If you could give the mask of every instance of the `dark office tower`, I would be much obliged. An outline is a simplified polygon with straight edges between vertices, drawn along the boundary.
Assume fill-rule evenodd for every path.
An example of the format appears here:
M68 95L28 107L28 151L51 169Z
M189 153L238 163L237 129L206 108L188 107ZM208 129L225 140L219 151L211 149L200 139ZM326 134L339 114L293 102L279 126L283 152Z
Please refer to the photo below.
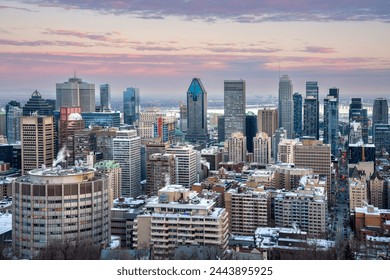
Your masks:
M294 107L294 131L293 138L298 138L302 136L302 95L298 93L294 93L293 95Z
M23 111L21 107L20 108L20 103L16 101L10 101L6 106L6 124L7 140L9 144L11 144L16 143L16 142L21 140L20 133L20 119L23 115Z
M104 85L100 85L100 105L103 112L111 112L111 92L110 85L108 84L102 84Z
M180 104L180 125L179 127L182 132L186 132L187 130L187 106L183 104Z
M331 144L331 152L333 155L337 155L338 149L338 134L339 112L339 92L337 88L329 88L329 94L324 100L324 140L324 144Z
M225 127L225 139L229 139L231 137L232 133L239 132L243 133L245 136L245 123L246 101L246 85L244 80L224 80L224 105Z
M377 124L374 126L373 135L373 142L375 145L376 151L379 153L386 151L390 154L390 125L388 124Z
M349 128L353 122L360 123L362 132L362 138L363 142L367 144L368 142L368 124L367 109L363 109L362 102L361 98L353 98L352 97L351 102L349 109Z
M130 87L132 88L127 88L123 93L123 99L124 123L127 124L131 125L135 122L139 120L140 106L140 92L139 88Z
M293 121L294 112L293 91L293 85L288 75L284 75L280 78L279 83L278 108L279 128L284 128L287 132L286 138L291 139L293 135L294 126Z
M388 104L387 99L383 98L376 98L374 102L373 109L373 116L372 123L373 129L376 124L388 124Z
M306 84L306 97L304 101L304 106L303 110L304 114L303 127L303 136L309 136L313 137L318 140L319 138L319 96L318 83L315 81L307 81Z
M257 117L254 113L250 112L249 111L246 115L246 131L247 149L248 153L253 153L253 138L256 137L257 131Z
M79 78L75 77L69 78L68 82L60 83L56 83L56 108L58 111L60 107L80 107L82 112L95 112L95 85L84 82Z
M200 79L194 77L187 91L187 130L185 138L187 142L194 143L208 143L207 115L207 93Z
M220 143L225 141L225 118L223 114L222 116L218 116L218 142Z
M53 114L53 109L52 107L46 100L42 98L41 94L36 90L32 93L31 97L23 108L23 116L39 115L44 116L52 116Z

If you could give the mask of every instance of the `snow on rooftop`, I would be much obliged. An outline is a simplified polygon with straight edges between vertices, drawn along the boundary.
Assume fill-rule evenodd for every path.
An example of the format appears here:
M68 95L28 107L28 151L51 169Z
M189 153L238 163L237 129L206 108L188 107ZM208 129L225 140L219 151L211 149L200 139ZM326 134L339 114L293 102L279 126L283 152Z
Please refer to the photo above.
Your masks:
M10 214L7 212L5 213L0 213L0 235L4 233L12 230L12 214Z

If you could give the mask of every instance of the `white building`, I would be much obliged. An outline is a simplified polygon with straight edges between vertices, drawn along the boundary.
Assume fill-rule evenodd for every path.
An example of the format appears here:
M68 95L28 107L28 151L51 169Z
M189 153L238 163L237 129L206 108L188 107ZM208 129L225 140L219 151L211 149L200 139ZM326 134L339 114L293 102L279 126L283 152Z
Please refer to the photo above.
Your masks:
M197 151L194 150L192 146L188 145L189 146L176 146L171 148L167 148L166 151L167 154L171 154L175 156L176 164L176 183L185 187L191 187L193 183L197 182L197 173L200 168L200 159L197 155Z
M246 162L247 147L246 146L246 137L240 132L236 132L231 134L231 136L226 142L228 154L228 161L233 163Z
M297 141L298 140L292 139L283 139L278 145L278 158L277 162L284 163L289 163L293 164L294 162L294 146L296 145Z
M254 149L253 154L253 161L257 163L266 164L270 163L271 161L271 139L268 134L263 132L259 132L253 139L253 145Z

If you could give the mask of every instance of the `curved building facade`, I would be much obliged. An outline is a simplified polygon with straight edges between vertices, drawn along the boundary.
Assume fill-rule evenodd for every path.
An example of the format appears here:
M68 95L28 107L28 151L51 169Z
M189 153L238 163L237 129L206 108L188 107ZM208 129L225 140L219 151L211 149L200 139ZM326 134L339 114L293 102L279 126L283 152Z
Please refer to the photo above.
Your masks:
M109 180L107 175L98 173L93 169L89 168L75 167L71 169L62 169L57 167L42 169L36 169L31 171L25 176L20 177L14 181L13 196L13 247L15 255L20 258L32 259L38 255L40 250L44 248L53 241L69 241L76 242L85 241L97 244L110 244Z

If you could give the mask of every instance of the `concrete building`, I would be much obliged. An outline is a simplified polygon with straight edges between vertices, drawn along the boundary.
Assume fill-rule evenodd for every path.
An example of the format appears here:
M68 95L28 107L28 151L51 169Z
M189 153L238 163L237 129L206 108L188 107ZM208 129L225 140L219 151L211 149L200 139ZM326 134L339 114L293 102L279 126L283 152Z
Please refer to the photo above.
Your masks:
M298 188L301 184L301 180L303 177L313 175L313 170L308 168L295 168L290 165L280 164L282 165L275 165L276 169L275 168L274 179L274 187L278 189L293 190Z
M198 171L200 168L200 158L198 158L197 151L194 150L192 146L174 146L166 149L166 153L174 155L176 159L176 184L178 184L188 188L193 184L198 181L197 176Z
M197 193L179 185L172 185L159 190L158 196L146 204L146 213L142 215L138 215L135 226L136 236L135 241L137 249L148 248L152 249L153 259L168 259L172 257L175 249L179 244L186 245L193 245L193 244L218 246L225 256L228 242L228 212L223 208L215 208L215 201L199 198Z
M258 112L257 117L257 121L258 131L266 133L271 137L275 132L278 127L278 112L277 108L270 108L264 107L263 109L259 109Z
M229 215L229 232L236 235L247 235L252 236L258 227L264 227L269 225L271 216L271 195L264 190L264 188L251 188L240 186L229 190L225 194L225 207Z
M54 167L31 170L26 176L20 177L14 181L13 200L12 210L13 214L13 252L19 258L32 259L38 255L40 251L53 242L71 241L75 245L79 242L90 242L94 244L103 244L108 245L110 241L109 185L109 180L107 175L96 173L94 169L75 167L71 169L59 169Z
M385 196L386 198L385 189L385 181L383 177L378 173L380 172L375 172L371 177L370 175L368 194L369 192L369 203L375 207L379 208L380 209L384 209L385 207Z
M56 108L58 111L60 107L80 107L82 112L95 112L95 85L84 82L79 78L75 77L71 78L66 82L56 84Z
M316 175L303 177L301 181L301 188L294 191L284 192L280 192L275 198L275 225L278 227L293 227L295 226L302 230L307 232L309 236L318 237L325 236L327 227L328 207L326 192L326 178Z
M260 132L255 135L257 136L252 138L254 150L253 148L253 162L259 163L262 164L267 164L271 163L271 139L266 132Z
M122 131L117 131L117 136L113 140L113 159L120 164L121 169L122 167L121 190L121 195L125 197L132 197L134 198L141 195L141 188L140 184L141 180L141 147L140 138L137 134L136 130L124 130Z
M42 165L51 166L55 157L54 144L54 120L52 116L29 116L21 118L21 130L22 170L22 174L27 174L28 171L42 167Z
M294 147L298 142L297 140L293 139L284 139L280 141L278 145L278 152L277 163L289 163L293 164L294 162Z
M122 177L120 164L112 160L102 160L104 161L100 161L94 165L94 168L99 172L108 175L109 181L110 199L109 199L111 207L112 207L112 202L119 197L121 197L121 179Z
M287 138L290 139L292 138L294 129L294 112L293 89L293 85L291 80L288 75L284 75L279 79L278 112L278 121L279 123L278 128L283 127L287 132Z
M296 168L308 168L312 169L315 174L326 177L326 194L328 199L330 199L331 189L331 180L332 182L331 173L331 148L329 144L323 144L323 142L319 140L303 140L297 143L294 147L294 163Z
M244 135L246 135L245 127L246 128L245 122L246 108L246 84L244 80L224 80L224 106L225 128L225 139L230 138L233 133L240 132Z
M176 184L176 160L174 155L170 154L164 154L154 153L156 154L151 154L147 160L147 165L146 194L149 196L156 196L159 190L169 185Z
M279 144L283 139L287 139L287 133L286 129L282 128L278 128L272 136L272 157L274 160L274 162L277 162L278 158L278 150Z
M354 211L356 207L362 207L368 203L368 189L366 180L366 176L361 176L358 175L351 177L348 179L349 189L349 205L350 211Z
M390 209L380 209L368 204L361 207L355 208L354 225L354 231L356 235L361 239L359 240L365 240L367 235L374 236L382 236L387 235L390 229Z
M210 170L215 170L215 171L219 169L219 163L223 161L222 152L220 148L216 146L211 146L211 147L204 149L201 150L201 157L205 159L210 165Z
M232 134L231 135L230 137L226 142L228 154L228 161L233 163L246 162L247 149L246 146L246 137L240 132L236 132Z

